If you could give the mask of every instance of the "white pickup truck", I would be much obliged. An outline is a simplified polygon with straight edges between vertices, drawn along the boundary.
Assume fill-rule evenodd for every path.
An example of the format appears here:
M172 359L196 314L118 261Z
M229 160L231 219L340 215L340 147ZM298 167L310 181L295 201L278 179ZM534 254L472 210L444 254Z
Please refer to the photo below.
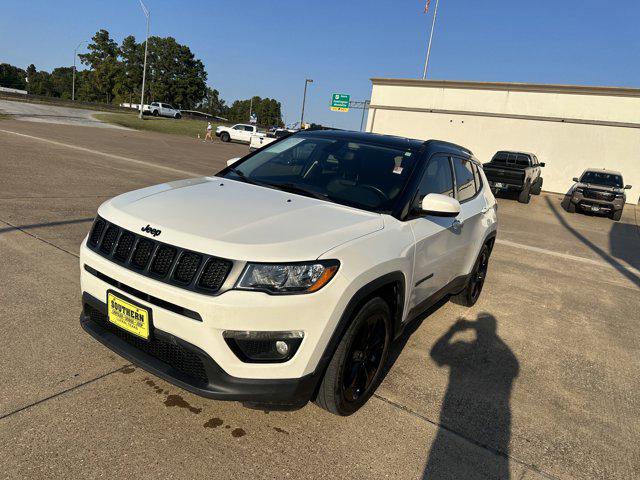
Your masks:
M253 151L266 145L278 139L289 135L296 132L297 130L286 129L282 128L277 128L274 132L270 132L266 134L262 133L257 133L251 136L249 147L249 151Z
M180 110L176 109L167 103L156 102L152 102L148 108L148 113L154 116L160 116L173 118L177 119L181 119L181 114ZM147 111L146 106L144 111Z
M241 142L250 143L252 135L257 134L257 127L249 124L237 124L231 127L217 126L215 134L224 142L234 141Z

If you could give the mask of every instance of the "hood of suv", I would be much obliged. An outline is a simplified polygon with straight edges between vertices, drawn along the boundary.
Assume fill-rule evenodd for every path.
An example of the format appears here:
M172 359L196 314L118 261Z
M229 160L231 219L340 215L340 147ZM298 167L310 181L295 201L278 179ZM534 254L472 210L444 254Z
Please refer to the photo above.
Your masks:
M124 228L162 242L205 253L231 259L259 261L299 261L316 259L323 253L341 244L384 228L381 215L273 189L217 177L172 182L127 193L105 202L98 211L103 218Z

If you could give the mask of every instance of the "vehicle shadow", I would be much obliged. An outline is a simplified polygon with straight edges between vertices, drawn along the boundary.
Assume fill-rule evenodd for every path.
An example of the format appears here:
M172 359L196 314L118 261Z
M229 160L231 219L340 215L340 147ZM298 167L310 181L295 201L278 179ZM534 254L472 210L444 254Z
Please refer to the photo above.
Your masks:
M509 448L511 429L511 417L510 400L513 383L519 372L519 363L515 355L508 346L497 334L497 319L489 313L480 313L474 321L460 319L440 338L433 345L430 354L437 365L449 367L449 382L442 404L438 431L432 444L422 477L430 480L468 478L474 477L508 479L510 475L509 468ZM482 463L481 470L470 471L468 447L463 443L470 443L493 453L492 461ZM455 334L466 331L475 332L475 339L471 341L454 340Z
M22 230L35 228L50 227L55 226L76 224L93 222L94 217L88 217L90 218L85 218L70 220L58 221L42 223L38 223L23 225L11 226L0 228L0 234L12 231Z
M550 209L561 225L575 236L579 240L636 285L640 287L640 276L617 260L614 256L626 262L636 270L640 268L640 261L638 251L640 244L637 229L635 238L631 231L636 226L617 222L613 222L609 237L613 256L608 253L596 245L571 226L562 215L552 200L547 196L545 199ZM625 230L624 234L621 230Z

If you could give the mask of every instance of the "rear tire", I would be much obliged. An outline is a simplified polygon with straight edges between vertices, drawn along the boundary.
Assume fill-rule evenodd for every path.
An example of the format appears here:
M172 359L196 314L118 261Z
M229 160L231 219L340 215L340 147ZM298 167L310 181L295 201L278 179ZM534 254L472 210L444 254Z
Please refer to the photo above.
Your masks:
M475 263L468 282L464 289L459 293L451 297L451 302L467 307L472 307L477 301L482 291L488 268L490 253L488 246L485 244L482 248L478 257Z
M615 210L611 215L612 220L617 221L619 221L621 218L623 210L621 209L619 210Z
M225 132L222 132L220 136L221 141L224 142L228 142L230 141L230 137L229 133Z
M158 110L154 110L152 113L152 115L156 117L160 115L159 114Z
M518 202L521 203L527 204L530 202L531 194L531 185L527 185L520 193L518 197Z
M374 392L382 379L384 367L388 358L391 341L391 315L388 304L381 297L375 297L364 304L357 313L341 340L327 368L314 401L320 407L336 415L344 416L351 415L364 405Z

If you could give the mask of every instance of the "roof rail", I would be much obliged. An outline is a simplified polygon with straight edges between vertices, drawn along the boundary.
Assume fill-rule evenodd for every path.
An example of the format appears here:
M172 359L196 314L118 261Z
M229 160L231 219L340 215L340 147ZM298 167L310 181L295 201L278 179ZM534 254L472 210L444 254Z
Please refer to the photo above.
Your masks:
M432 139L431 139L424 142L426 146L432 142L460 149L469 154L469 155L473 155L473 152L469 149L460 145L450 142L442 140Z

